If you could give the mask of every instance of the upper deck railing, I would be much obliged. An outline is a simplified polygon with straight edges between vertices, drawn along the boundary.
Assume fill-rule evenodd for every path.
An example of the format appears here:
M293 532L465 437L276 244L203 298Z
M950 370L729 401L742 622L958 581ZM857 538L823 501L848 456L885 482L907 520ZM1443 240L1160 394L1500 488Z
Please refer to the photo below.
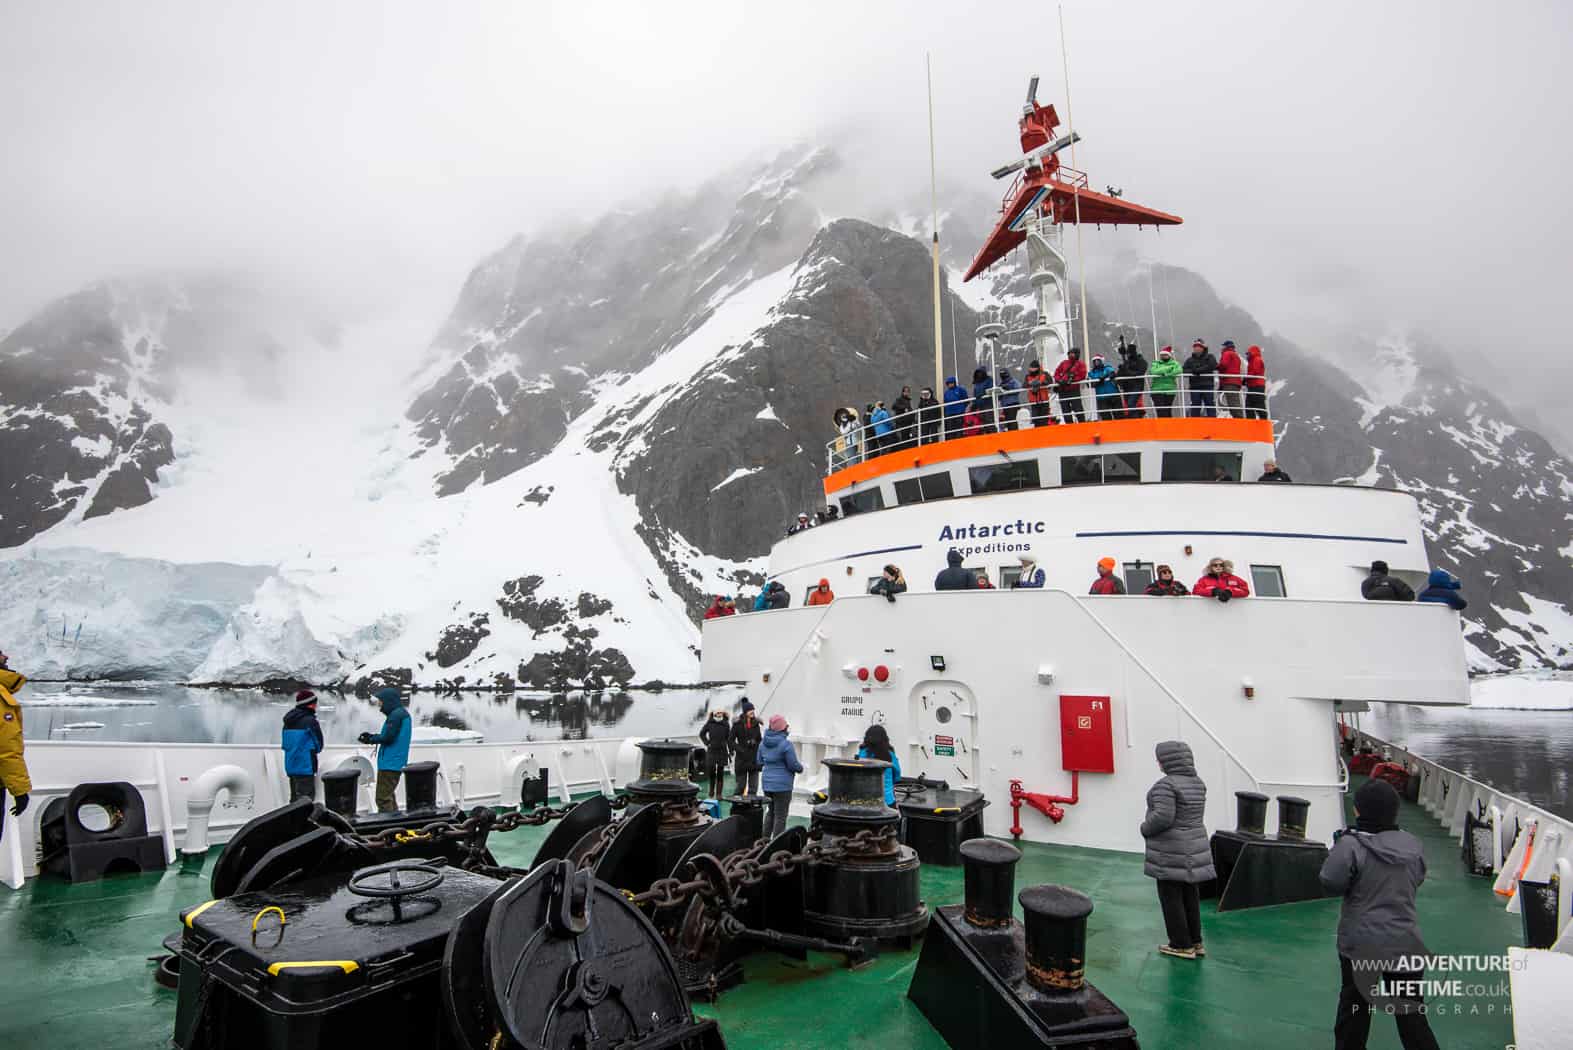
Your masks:
M981 399L970 396L962 400L922 407L873 422L866 419L849 419L826 447L827 475L885 453L908 450L961 437L1061 424L1126 419L1206 418L1271 419L1268 390L1219 386L1220 373L1175 376L1173 390L1152 390L1150 377L1054 384L1037 390L990 388Z

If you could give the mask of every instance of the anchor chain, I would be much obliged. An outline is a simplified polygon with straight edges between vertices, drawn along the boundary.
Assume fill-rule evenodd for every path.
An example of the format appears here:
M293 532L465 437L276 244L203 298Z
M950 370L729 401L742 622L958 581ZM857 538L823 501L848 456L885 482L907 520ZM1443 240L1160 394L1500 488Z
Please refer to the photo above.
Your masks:
M374 850L389 849L413 843L469 841L478 836L510 832L520 828L541 826L568 815L578 803L573 802L561 807L540 807L527 812L512 812L499 815L487 807L476 807L462 822L449 819L433 821L414 828L390 828L368 835L356 833L341 833L343 837L358 845Z

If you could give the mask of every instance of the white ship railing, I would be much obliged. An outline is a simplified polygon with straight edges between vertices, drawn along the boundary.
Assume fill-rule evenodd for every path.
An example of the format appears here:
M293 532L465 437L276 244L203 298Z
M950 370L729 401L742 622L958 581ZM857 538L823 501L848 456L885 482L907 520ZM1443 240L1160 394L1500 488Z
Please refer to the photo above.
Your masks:
M1557 931L1563 933L1573 912L1573 822L1402 747L1351 726L1350 733L1357 750L1368 748L1381 754L1386 760L1399 763L1421 778L1418 803L1443 826L1454 840L1462 843L1467 815L1473 813L1478 820L1490 820L1496 833L1492 837L1492 870L1500 876L1519 835L1533 821L1536 825L1536 850L1550 850L1555 857L1552 866L1558 884Z
M1219 387L1221 372L1198 376L1175 376L1176 390L1158 392L1157 397L1171 399L1169 404L1158 404L1147 377L1108 380L1120 387L1117 393L1097 393L1098 381L1084 380L1076 384L1077 394L1063 396L1059 391L1065 384L1048 383L1049 400L1031 404L1026 387L1003 391L996 385L990 387L977 425L970 431L964 427L964 416L977 400L966 386L967 399L950 404L966 406L963 410L947 417L944 401L889 417L876 425L859 416L849 420L839 435L825 444L827 474L884 454L930 445L975 433L993 433L1066 423L1124 419L1183 418L1271 418L1268 389L1230 388L1227 393L1232 404L1225 404L1225 391Z

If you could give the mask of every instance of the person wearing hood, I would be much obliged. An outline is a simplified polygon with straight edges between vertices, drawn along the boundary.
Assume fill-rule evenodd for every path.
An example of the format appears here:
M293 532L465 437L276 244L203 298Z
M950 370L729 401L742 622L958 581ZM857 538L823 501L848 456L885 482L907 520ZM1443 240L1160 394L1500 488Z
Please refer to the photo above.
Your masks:
M1207 571L1192 588L1192 594L1204 597L1212 597L1225 604L1234 598L1241 598L1249 596L1249 587L1243 579L1233 574L1233 563L1226 559L1216 557L1209 560Z
M1081 394L1082 385L1087 377L1087 366L1081 361L1081 348L1071 347L1066 358L1057 365L1053 374L1055 391L1059 398L1061 414L1065 422L1081 422L1083 418L1083 406Z
M281 742L285 760L285 771L289 782L291 803L301 798L314 799L316 794L316 775L318 771L318 756L324 746L324 738L317 716L317 697L313 691L305 689L295 693L295 706L283 716Z
M1423 1000L1418 995L1380 995L1382 986L1412 989L1424 974L1404 965L1406 961L1429 954L1419 930L1415 896L1426 875L1426 864L1420 840L1398 827L1400 800L1397 791L1387 782L1370 779L1355 792L1356 827L1335 833L1335 842L1318 876L1328 893L1343 897L1336 941L1341 973L1341 987L1334 1031L1335 1047L1346 1050L1366 1047L1373 1012L1377 1009L1394 1016L1404 1050L1435 1050L1439 1045L1424 1014Z
M1020 429L1017 414L1021 401L1020 386L1013 378L1008 368L1001 367L998 372L999 405L1001 416L999 423L999 430Z
M776 580L769 583L764 592L767 597L767 608L771 610L787 609L790 605L790 596L785 587L780 581Z
M877 723L869 726L865 733L855 757L859 759L872 759L889 764L883 772L883 794L885 805L894 807L895 803L894 783L902 777L901 767L885 727Z
M375 801L378 812L397 812L395 792L407 763L414 725L397 687L385 687L374 694L386 721L378 734L361 733L358 738L360 744L377 744Z
M1027 399L1033 427L1045 426L1054 422L1051 407L1052 386L1049 374L1045 372L1038 360L1031 360L1023 381L1027 394Z
M1245 389L1245 418L1267 419L1267 382L1265 364L1260 346L1252 345L1247 350Z
M936 576L934 586L936 591L948 591L977 589L977 580L974 573L962 567L963 557L957 549L951 548L947 553L947 568L940 571Z
M876 455L892 450L894 427L891 421L892 417L883 400L875 402L874 409L869 418L873 428L872 453Z
M18 818L29 806L32 786L24 755L23 724L22 710L16 695L27 682L27 678L9 668L7 655L0 651L0 837L4 837L5 799L8 794L13 800L9 813Z
M755 598L753 602L752 611L757 612L770 610L770 589L768 585L760 590L760 592Z
M942 409L931 387L922 387L917 407L919 425L918 438L920 444L930 444L939 440L942 417Z
M1097 562L1097 576L1089 590L1089 595L1126 595L1126 589L1122 580L1113 573L1118 563L1111 557L1104 557Z
M1194 959L1205 956L1200 918L1199 885L1216 877L1208 835L1204 825L1206 785L1198 776L1192 751L1183 741L1158 742L1154 753L1164 774L1147 793L1147 812L1139 830L1145 842L1144 874L1156 880L1158 895L1168 937L1167 943L1158 946L1159 952L1176 958Z
M759 747L762 741L762 730L753 704L746 696L740 700L739 716L732 725L729 743L734 759L735 786L737 794L753 797L758 795L760 790L760 765L758 759Z
M1461 583L1458 579L1444 569L1433 569L1429 575L1427 587L1422 590L1416 598L1417 602L1424 602L1444 604L1457 611L1461 611L1467 607L1468 602L1460 593Z
M1145 589L1144 593L1148 596L1186 596L1190 593L1186 586L1175 578L1171 567L1167 565L1158 565L1156 569L1156 577Z
M1143 395L1149 364L1140 352L1134 339L1130 344L1122 344L1121 351L1122 360L1117 369L1117 382L1121 392L1123 411L1123 418L1139 418L1144 414Z
M1095 414L1098 419L1116 419L1122 415L1121 402L1116 381L1116 370L1106 363L1102 354L1093 354L1087 374L1088 383L1092 386Z
M699 734L699 738L706 748L706 769L708 780L708 798L720 798L724 796L726 770L730 756L731 738L731 726L725 710L718 709L712 712Z
M811 591L805 603L808 606L816 606L829 605L836 597L831 589L827 578L821 578L816 586Z
M735 614L735 608L728 605L729 600L727 596L718 594L714 596L712 603L704 612L704 619L709 620Z
M1415 600L1415 595L1411 587L1402 579L1389 575L1389 567L1385 561L1378 559L1371 563L1369 574L1361 583L1361 597L1371 601L1389 601L1410 602Z
M977 589L983 590L992 589L996 589L990 578L986 568L979 568L976 572L976 583Z
M1042 589L1045 584L1045 578L1044 571L1037 565L1034 557L1030 553L1019 556L1020 571L1013 585L1013 589Z
M966 392L958 384L955 376L946 377L943 395L944 430L946 439L961 437L964 416L967 410L969 399Z
M979 415L982 428L991 430L995 425L994 403L992 397L993 382L987 369L980 366L973 373L971 409Z
M786 829L795 775L803 772L804 768L788 738L789 726L786 719L779 713L769 719L768 728L758 749L757 758L762 771L762 789L771 801L766 838L775 838Z
M1219 406L1228 409L1231 418L1244 418L1244 403L1242 391L1244 366L1232 340L1226 340L1223 344L1218 363Z
M888 564L883 567L881 576L871 585L868 593L872 595L883 595L889 603L894 603L898 594L907 592L907 584L900 568L893 564Z
M1216 417L1214 386L1218 363L1202 340L1198 339L1193 342L1191 355L1182 364L1188 395L1187 414L1191 416Z
M1173 405L1176 398L1178 378L1182 370L1182 365L1174 358L1172 346L1165 346L1159 352L1158 359L1153 362L1149 370L1149 390L1154 406L1154 412L1157 417L1171 417L1173 413Z
M910 386L903 386L899 395L894 400L891 407L891 421L895 431L893 448L900 449L911 447L916 441L916 427Z

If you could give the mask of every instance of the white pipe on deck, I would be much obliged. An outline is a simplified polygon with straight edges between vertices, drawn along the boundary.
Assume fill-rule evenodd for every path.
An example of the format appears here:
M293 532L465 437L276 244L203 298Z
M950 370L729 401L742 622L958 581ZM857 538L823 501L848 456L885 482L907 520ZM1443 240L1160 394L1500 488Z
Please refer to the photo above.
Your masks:
M208 827L210 815L220 791L227 792L226 806L249 806L255 798L255 787L251 775L242 767L231 763L210 768L198 778L188 799L186 839L182 852L189 855L205 853L208 847Z

